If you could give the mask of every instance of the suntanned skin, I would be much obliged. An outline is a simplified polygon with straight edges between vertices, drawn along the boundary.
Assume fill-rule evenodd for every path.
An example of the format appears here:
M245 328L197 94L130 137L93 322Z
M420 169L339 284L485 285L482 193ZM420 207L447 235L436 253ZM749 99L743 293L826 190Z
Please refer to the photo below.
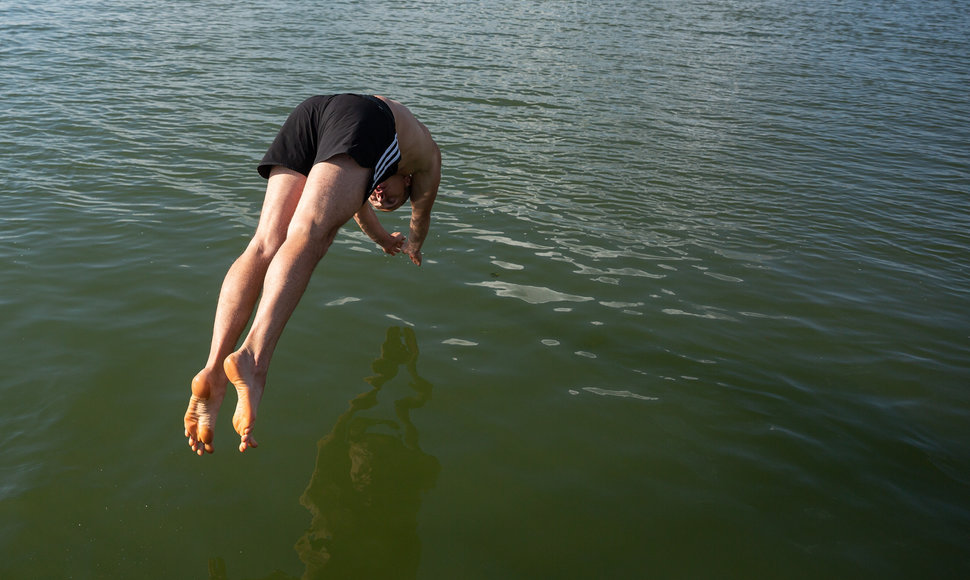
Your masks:
M372 171L361 167L349 155L339 155L313 166L307 176L277 165L271 171L256 233L244 252L230 268L223 283L217 307L209 356L205 366L192 380L190 401L183 420L189 447L199 455L213 452L214 425L229 382L235 387L238 399L232 422L240 438L239 451L258 446L252 432L263 393L270 361L283 329L306 288L314 268L328 250L340 227L352 218L388 254L406 253L415 265L422 265L421 250L430 226L431 209L440 183L441 154L428 129L403 105L385 97L378 97L388 104L394 114L401 155L397 173L380 184L364 204L360 203ZM385 231L373 210L392 211L406 202L406 187L411 186L411 215L409 237ZM249 332L237 350L236 345L255 307L256 312Z
M434 202L440 181L441 158L439 149L425 126L417 120L404 105L387 97L379 96L393 111L402 156L397 174L377 187L369 199L371 205L365 204L354 217L365 233L387 250L386 239L371 206L381 211L393 211L405 201L398 188L410 185L412 210L409 235L402 249L417 266L421 264L421 249L430 226L431 208ZM390 190L386 195L384 184L388 184L386 189Z

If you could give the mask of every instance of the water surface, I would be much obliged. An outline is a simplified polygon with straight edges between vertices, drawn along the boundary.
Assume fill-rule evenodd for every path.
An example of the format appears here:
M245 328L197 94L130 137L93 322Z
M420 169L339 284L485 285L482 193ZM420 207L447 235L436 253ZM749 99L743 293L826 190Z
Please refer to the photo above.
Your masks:
M970 250L967 14L956 1L900 2L667 1L435 3L431 2L143 3L113 2L0 3L0 315L5 373L0 392L0 577L217 578L964 577L970 570L970 395ZM239 455L227 415L220 418L214 456L191 455L180 433L189 380L205 360L219 283L253 231L264 186L254 167L289 110L308 95L341 91L384 94L402 101L428 126L444 152L443 180L423 268L383 256L351 223L320 266L278 349L258 424L260 449ZM406 228L404 214L384 217L387 227Z

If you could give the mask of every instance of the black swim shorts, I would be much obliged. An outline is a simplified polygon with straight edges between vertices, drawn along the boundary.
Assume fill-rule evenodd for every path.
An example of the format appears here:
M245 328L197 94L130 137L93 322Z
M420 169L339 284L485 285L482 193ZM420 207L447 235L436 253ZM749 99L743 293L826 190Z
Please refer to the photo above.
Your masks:
M280 165L308 176L312 166L340 154L348 154L362 167L374 170L365 199L379 183L396 173L401 156L398 143L393 114L387 104L378 98L368 95L341 94L311 97L296 107L286 120L257 168L261 176L267 179L273 166Z

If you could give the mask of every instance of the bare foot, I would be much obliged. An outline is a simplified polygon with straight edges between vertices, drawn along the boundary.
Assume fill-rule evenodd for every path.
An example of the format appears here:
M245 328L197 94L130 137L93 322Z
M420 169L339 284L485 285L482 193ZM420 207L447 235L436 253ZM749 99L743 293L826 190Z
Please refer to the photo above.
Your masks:
M239 447L241 453L250 447L256 448L258 444L252 434L257 414L257 409L261 399L265 385L265 375L260 376L256 371L256 364L250 352L238 351L225 358L224 369L227 377L237 390L238 400L232 421L234 428L240 436L241 440Z
M214 370L204 369L193 378L191 385L192 394L184 417L185 435L188 439L189 446L200 456L206 452L213 453L214 429L218 412L225 394L227 379L221 369Z

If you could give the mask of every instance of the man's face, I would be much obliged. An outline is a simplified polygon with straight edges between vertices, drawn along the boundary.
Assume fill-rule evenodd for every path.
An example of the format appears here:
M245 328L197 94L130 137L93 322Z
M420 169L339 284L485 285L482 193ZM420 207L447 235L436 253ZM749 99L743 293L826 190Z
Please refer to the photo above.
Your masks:
M410 185L410 176L394 175L377 185L368 200L374 208L381 211L393 211L402 205L408 198L408 189Z

